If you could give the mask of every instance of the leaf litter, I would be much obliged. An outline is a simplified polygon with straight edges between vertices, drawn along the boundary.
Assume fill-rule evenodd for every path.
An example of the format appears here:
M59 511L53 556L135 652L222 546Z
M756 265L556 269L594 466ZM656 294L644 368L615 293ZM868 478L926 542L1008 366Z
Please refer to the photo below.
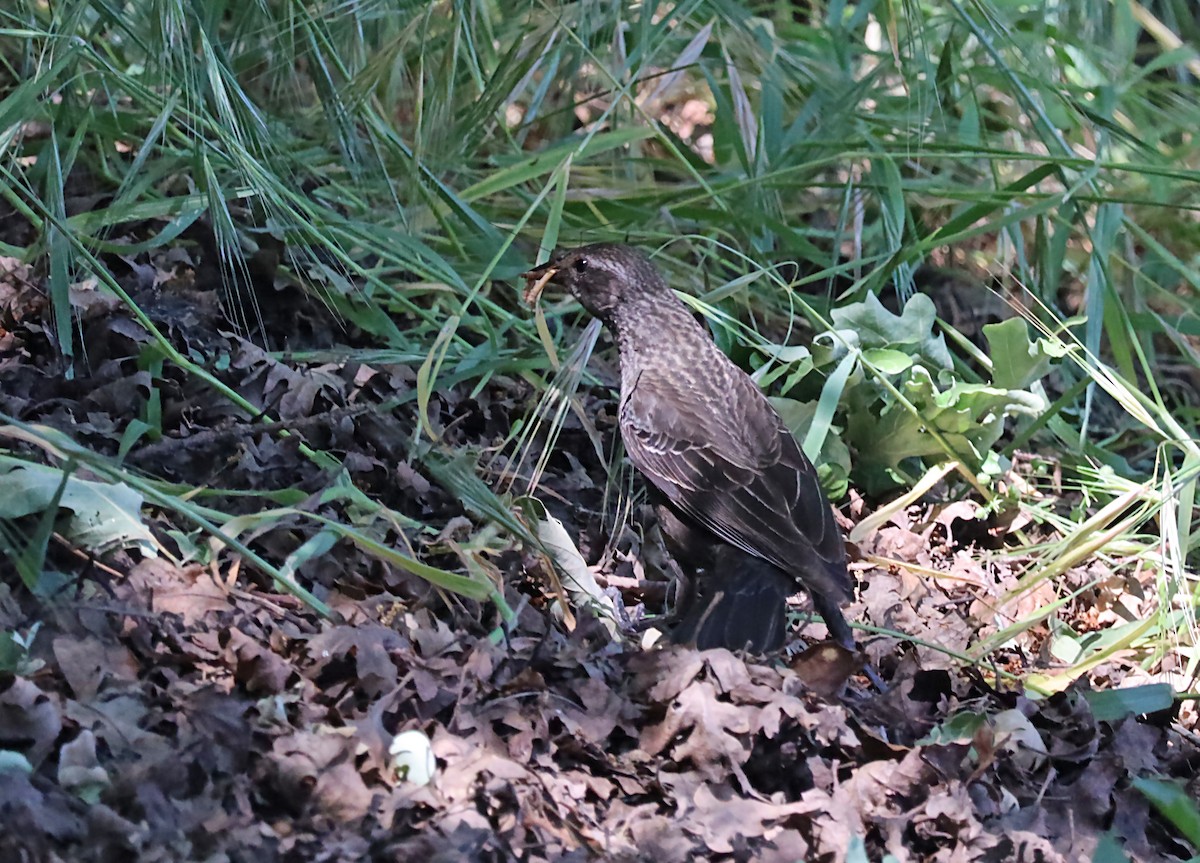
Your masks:
M203 505L250 516L279 503L354 525L373 538L451 572L482 560L502 582L515 618L498 640L496 608L438 591L416 575L341 539L296 562L298 574L337 614L324 620L171 510L148 509L147 528L169 553L152 557L145 534L125 526L89 544L62 532L47 546L44 568L62 576L37 597L9 578L0 590L0 860L417 860L847 860L854 846L901 861L1077 861L1112 841L1132 860L1186 860L1197 852L1134 784L1149 777L1192 784L1200 768L1194 716L1163 708L1143 715L1093 714L1090 688L1155 682L1132 658L1117 655L1062 691L1036 699L999 676L973 671L932 644L960 653L1055 593L1023 593L1015 608L1004 604L1021 562L997 553L1005 526L979 537L971 504L917 505L895 513L857 546L860 595L852 616L909 637L863 636L867 657L891 683L888 693L872 692L851 676L857 661L819 644L789 659L624 643L583 611L570 629L548 612L558 598L537 580L538 556L488 528L413 458L415 372L402 365L293 360L237 335L203 266L181 250L168 259L125 262L129 289L180 350L209 358L222 381L280 422L264 422L167 365L151 376L138 361L151 339L140 323L84 285L74 293L88 359L72 381L45 371L55 360L45 304L30 270L9 260L0 281L0 410L23 421L62 429L94 450L163 480L201 489ZM596 579L636 617L667 595L651 531L604 532L606 472L591 439L615 433L611 394L599 386L582 394L593 429L569 415L541 483L546 507L565 524ZM434 392L429 409L444 441L455 449L495 447L534 395L524 382L498 374L477 391ZM1095 560L1068 573L1066 582L1096 587L1066 611L1077 632L1102 629L1144 612L1135 570ZM257 554L281 565L321 528L293 517L254 528L244 537ZM1020 634L987 657L991 671L1022 673L1046 663L1050 632L1044 625ZM278 277L297 304L273 339L332 348L325 312ZM396 773L392 743L401 732L422 732L437 762L430 784L407 783ZM357 490L386 509L373 511L337 489L338 472L305 454L305 447L336 453ZM162 437L126 437L150 401L161 406ZM71 488L92 490L98 480L84 474ZM804 627L804 643L820 642L821 629ZM37 516L32 510L9 513L17 525Z

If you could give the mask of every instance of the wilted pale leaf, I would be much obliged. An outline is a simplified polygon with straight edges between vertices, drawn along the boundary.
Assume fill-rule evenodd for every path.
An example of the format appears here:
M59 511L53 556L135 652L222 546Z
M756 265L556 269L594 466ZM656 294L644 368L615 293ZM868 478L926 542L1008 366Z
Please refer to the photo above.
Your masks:
M603 593L588 566L561 522L547 512L536 524L536 535L555 563L567 575L564 584L570 594L572 602L576 607L589 607L611 634L615 635L617 630L615 609L611 599Z

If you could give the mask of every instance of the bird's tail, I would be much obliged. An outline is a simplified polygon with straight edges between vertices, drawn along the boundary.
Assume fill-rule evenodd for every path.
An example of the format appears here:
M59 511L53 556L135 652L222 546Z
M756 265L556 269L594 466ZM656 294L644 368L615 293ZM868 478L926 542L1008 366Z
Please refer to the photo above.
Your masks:
M745 649L755 652L769 652L782 647L787 633L786 599L797 587L795 580L769 563L732 547L717 554L710 570L699 578L692 595L683 603L680 620L671 636L678 643L695 645L697 649L724 647L732 650Z

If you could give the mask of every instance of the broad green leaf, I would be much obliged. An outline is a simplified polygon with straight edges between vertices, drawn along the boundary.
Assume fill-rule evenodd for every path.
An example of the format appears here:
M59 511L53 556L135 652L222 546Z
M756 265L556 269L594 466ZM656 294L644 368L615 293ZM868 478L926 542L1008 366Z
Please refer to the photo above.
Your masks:
M886 348L875 348L864 351L862 355L863 360L884 374L897 375L907 371L914 364L914 359L910 354L897 350Z
M1091 863L1130 863L1130 858L1123 852L1122 842L1110 832L1101 837L1091 859Z
M1195 799L1186 791L1181 782L1162 779L1140 778L1133 781L1133 786L1143 794L1160 814L1165 818L1195 847L1200 847L1200 810Z
M1060 342L1043 339L1033 342L1029 339L1028 325L1022 318L1014 317L999 323L985 325L982 330L988 342L990 355L993 365L993 382L995 386L1010 389L1023 389L1046 375L1056 360L1066 355L1068 348Z
M73 476L68 479L59 506L72 512L65 532L66 538L92 551L101 552L118 548L137 547L144 554L152 556L157 553L157 545L141 517L142 495L127 485L88 481ZM0 518L18 518L42 511L51 503L62 480L62 470L0 457Z
M956 714L943 723L932 730L917 742L918 746L937 745L972 741L977 730L987 722L985 714L967 711Z
M1136 716L1160 711L1170 708L1173 703L1174 693L1170 685L1165 683L1157 683L1125 688L1094 691L1085 691L1084 695L1090 706L1094 718L1098 721L1111 722L1129 716Z
M903 352L910 354L914 352L936 369L950 369L953 361L946 346L944 336L933 334L936 317L936 309L932 300L924 293L916 293L907 300L901 314L897 315L888 310L874 294L868 294L863 302L836 309L830 313L835 330L854 330L863 349L878 348L909 349Z

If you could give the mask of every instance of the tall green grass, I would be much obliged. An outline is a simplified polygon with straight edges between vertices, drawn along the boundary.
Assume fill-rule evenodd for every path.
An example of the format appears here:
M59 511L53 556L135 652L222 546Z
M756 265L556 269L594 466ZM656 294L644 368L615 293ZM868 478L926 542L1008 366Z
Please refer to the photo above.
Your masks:
M188 2L184 0L18 0L0 13L0 200L27 232L0 230L0 253L36 264L44 279L67 375L85 363L69 304L71 283L90 277L119 293L102 260L110 253L155 255L204 222L216 240L231 305L249 332L259 315L242 277L248 256L267 239L284 243L284 268L328 305L331 317L356 323L377 342L371 353L341 352L348 359L388 356L418 369L418 412L448 386L477 390L497 375L520 376L546 392L554 372L541 343L567 354L575 312L555 306L541 335L516 303L515 276L555 244L624 238L654 252L676 286L700 296L723 344L742 358L788 368L788 348L803 340L794 313L818 333L829 330L832 311L875 293L906 298L922 285L923 266L951 266L1021 299L1033 333L1065 349L1043 415L1013 421L1019 442L1060 458L1083 503L1070 515L1025 501L1055 531L1056 541L1033 549L1022 589L1058 576L1084 553L1154 568L1163 594L1162 613L1128 640L1152 664L1164 649L1182 649L1190 673L1200 662L1192 610L1197 592L1197 381L1200 337L1200 176L1197 21L1187 0L1041 2L685 2L656 4L517 2ZM997 490L952 440L923 463L959 462L964 485L987 498ZM161 337L162 361L219 386ZM502 513L507 501L462 486L475 511ZM824 388L825 422L838 426L837 388ZM517 428L510 449L519 457L530 444ZM862 370L885 386L888 372L868 363ZM1010 620L1005 638L1039 621ZM699 125L680 122L689 101ZM103 196L80 209L80 193Z

